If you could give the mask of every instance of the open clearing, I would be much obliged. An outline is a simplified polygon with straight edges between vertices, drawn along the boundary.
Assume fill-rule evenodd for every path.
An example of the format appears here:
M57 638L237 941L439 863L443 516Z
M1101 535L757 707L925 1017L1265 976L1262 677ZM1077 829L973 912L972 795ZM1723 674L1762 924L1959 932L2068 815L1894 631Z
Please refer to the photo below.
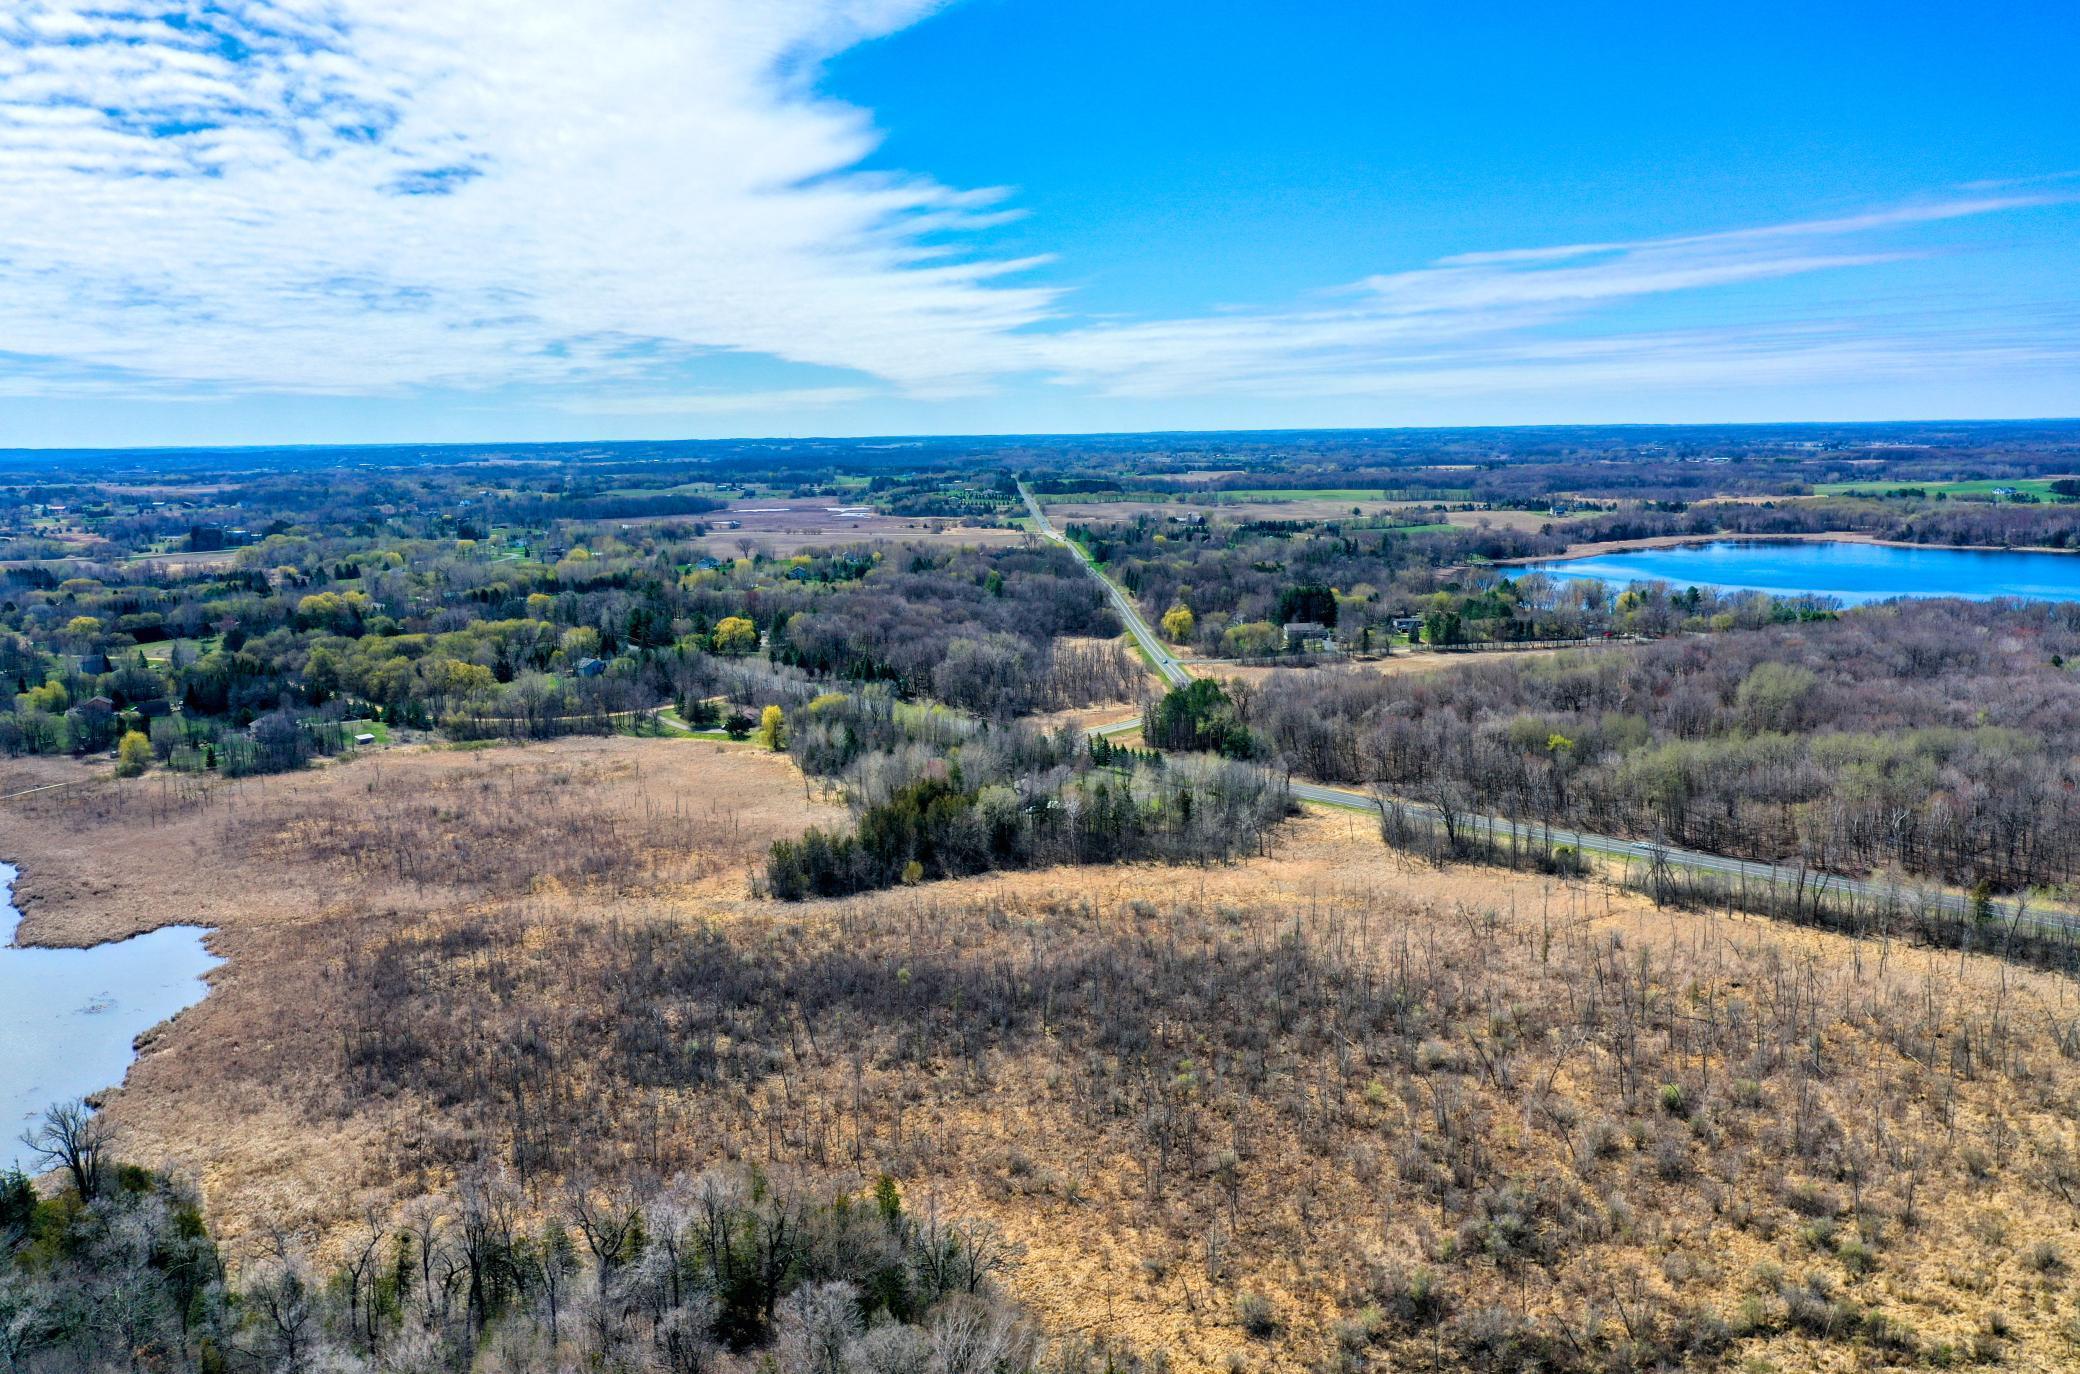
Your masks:
M752 499L735 500L729 509L696 517L711 528L707 544L733 553L760 549L778 555L869 541L920 541L985 546L1016 544L1029 536L1019 529L971 525L949 518L894 516L860 505L844 505L827 498L801 499ZM669 517L682 522L690 517Z
M1030 537L1022 528L975 524L949 517L895 516L861 505L845 505L828 498L753 498L734 499L730 509L696 515L643 516L599 521L600 526L675 525L706 524L710 530L703 542L718 555L737 555L760 551L776 556L870 542L915 542L984 547L1015 545Z
M207 999L152 1034L110 1110L131 1159L175 1168L200 1182L212 1216L232 1237L264 1217L322 1220L360 1196L408 1195L418 1180L389 1176L378 1141L412 1125L427 1103L351 1104L327 1098L340 1053L325 1011L336 992L337 958L357 937L467 910L552 908L562 920L591 921L663 911L725 914L747 901L746 875L773 838L842 817L841 809L805 799L802 777L782 755L695 740L607 738L479 750L408 750L282 777L199 784L158 775L127 783L63 760L0 763L0 795L71 782L0 802L5 854L22 869L16 890L23 943L82 946L177 922L212 925L211 949L227 958Z
M1458 652L1400 652L1382 658L1326 661L1307 666L1244 664L1180 657L1179 661L1192 675L1246 684L1260 690L1275 687L1295 674L1347 671L1361 671L1393 676L1439 672L1526 655L1542 656L1571 651L1594 652L1619 646L1576 645L1554 646L1531 644L1505 649Z
M1983 479L1948 481L1841 482L1816 484L1812 490L1818 496L1866 496L1879 497L1917 491L1932 496L1940 493L1952 496L1992 496L1996 494L2028 494L2044 501L2057 499L2050 483L2060 478Z
M1547 526L1563 526L1575 517L1555 516L1543 511L1499 510L1439 510L1433 501L1412 502L1380 499L1376 493L1360 493L1362 500L1345 493L1282 496L1272 499L1211 503L1188 497L1160 503L1128 500L1046 501L1047 514L1058 523L1096 524L1122 522L1153 513L1162 516L1200 516L1236 521L1292 521L1333 522L1350 518L1354 506L1363 518L1390 517L1411 522L1410 533L1455 526L1467 528L1489 527L1536 531Z

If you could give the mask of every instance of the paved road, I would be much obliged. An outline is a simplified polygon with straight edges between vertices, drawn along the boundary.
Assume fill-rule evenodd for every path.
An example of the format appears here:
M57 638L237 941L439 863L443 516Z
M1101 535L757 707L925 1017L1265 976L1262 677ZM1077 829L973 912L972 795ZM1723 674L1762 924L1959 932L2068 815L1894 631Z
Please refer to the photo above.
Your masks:
M1922 892L1880 880L1866 880L1561 828L1522 825L1519 838L1530 843L1549 842L1620 859L1651 861L1657 853L1671 866L1766 884L1802 886L1811 891L1879 899L1894 898L1911 907L1918 899L1953 916L1968 916L1972 905L1965 895L1944 891ZM1031 491L1020 480L1019 489L1041 535L1070 549L1105 589L1120 618L1168 683L1184 686L1192 677L1166 648L1129 597L1076 544L1054 528ZM1295 781L1289 785L1294 798L1313 803L1377 813L1380 803L1367 792ZM2080 936L2080 920L2047 911L2025 914L2021 924L2035 932L2069 937ZM1468 816L1461 822L1468 832L1509 841L1514 823L1494 817ZM1438 809L1424 803L1394 798L1410 818L1439 823ZM1138 728L1138 719L1094 728L1091 734L1112 735ZM1993 915L2004 924L2015 916L2014 902L1995 902Z
M1192 681L1191 676L1149 625L1129 596L1098 568L1083 548L1054 528L1030 490L1021 479L1017 485L1040 535L1069 549L1105 590L1116 612L1160 676L1172 686L1183 686Z
M1866 880L1640 841L1633 841L1555 826L1520 825L1498 818L1470 815L1457 821L1462 831L1507 843L1514 830L1521 843L1549 843L1621 859L1651 862L1657 854L1672 867L1743 879L1756 884L1803 885L1807 891L1875 898L1895 897L1904 907L1923 901L1935 909L1960 917L1970 914L1970 898L1954 892L1917 889L1880 880ZM1305 801L1378 813L1381 802L1365 792L1295 781L1289 785L1293 796ZM2024 915L2025 926L2069 936L2080 933L2080 922L2047 910ZM1426 803L1390 798L1409 817L1435 824L1440 822L1438 809ZM1995 914L2002 920L2013 918L2013 902L1995 902Z

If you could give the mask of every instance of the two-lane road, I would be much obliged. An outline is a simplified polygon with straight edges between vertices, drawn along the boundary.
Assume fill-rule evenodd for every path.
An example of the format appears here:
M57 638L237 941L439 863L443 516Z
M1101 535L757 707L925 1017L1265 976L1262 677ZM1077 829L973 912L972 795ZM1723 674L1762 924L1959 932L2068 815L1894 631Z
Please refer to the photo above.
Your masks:
M1909 907L1920 903L1961 918L1971 914L1971 899L1953 891L1908 888L1886 881L1823 873L1797 866L1773 864L1556 827L1518 825L1504 819L1469 815L1459 822L1469 831L1508 840L1514 831L1522 842L1562 845L1623 860L1653 861L1657 856L1672 867L1706 872L1746 881L1877 900L1891 899ZM1069 549L1104 589L1118 616L1161 676L1171 686L1182 686L1193 680L1182 664L1166 647L1129 596L1099 568L1082 547L1054 528L1030 489L1020 479L1019 490L1040 535ZM1377 813L1383 802L1366 792L1314 783L1292 782L1289 789L1296 800ZM2080 920L2050 911L2025 914L2021 923L2036 933L2069 938L2080 936ZM1436 808L1421 802L1390 797L1385 805L1398 805L1406 816L1435 825L1441 820ZM1139 723L1117 722L1092 729L1091 734L1125 733ZM1993 917L2003 923L2014 918L2017 904L1996 902Z
M1036 531L1044 538L1067 547L1104 589L1117 614L1159 675L1171 686L1184 686L1192 680L1190 675L1149 625L1129 596L1098 567L1083 548L1053 526L1037 499L1021 479L1018 483L1018 489L1033 519Z

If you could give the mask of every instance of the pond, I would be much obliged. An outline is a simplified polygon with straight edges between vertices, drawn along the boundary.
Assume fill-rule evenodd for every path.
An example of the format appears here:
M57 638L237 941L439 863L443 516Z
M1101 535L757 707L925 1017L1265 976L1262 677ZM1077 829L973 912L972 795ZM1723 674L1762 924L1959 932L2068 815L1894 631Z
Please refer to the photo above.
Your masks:
M204 948L205 928L173 925L128 939L84 949L19 948L12 943L21 917L11 901L16 869L0 862L0 1169L30 1162L19 1138L50 1103L77 1098L120 1083L134 1058L133 1044L138 1035L202 999L208 989L203 977L221 962Z
M1982 598L2007 597L2080 602L2080 554L1963 550L1938 547L1905 547L1846 541L1790 541L1722 540L1709 543L1642 549L1521 565L1519 571L1538 571L1555 577L1599 580L1618 585L1649 581L1732 590L1754 590L1782 595L1809 594L1832 597L1848 605L1904 596Z

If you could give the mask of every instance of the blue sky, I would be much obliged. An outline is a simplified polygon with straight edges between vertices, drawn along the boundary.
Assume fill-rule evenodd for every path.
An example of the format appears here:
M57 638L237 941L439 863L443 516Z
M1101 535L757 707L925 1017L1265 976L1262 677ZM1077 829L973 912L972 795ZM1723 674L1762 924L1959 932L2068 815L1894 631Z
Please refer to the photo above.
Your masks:
M0 446L429 440L1566 422L2034 416L2080 414L2080 116L2071 97L2080 8L2070 5L1294 5L1063 0L614 0L557 8L514 0L225 0L209 8L103 0L21 0L0 27Z

